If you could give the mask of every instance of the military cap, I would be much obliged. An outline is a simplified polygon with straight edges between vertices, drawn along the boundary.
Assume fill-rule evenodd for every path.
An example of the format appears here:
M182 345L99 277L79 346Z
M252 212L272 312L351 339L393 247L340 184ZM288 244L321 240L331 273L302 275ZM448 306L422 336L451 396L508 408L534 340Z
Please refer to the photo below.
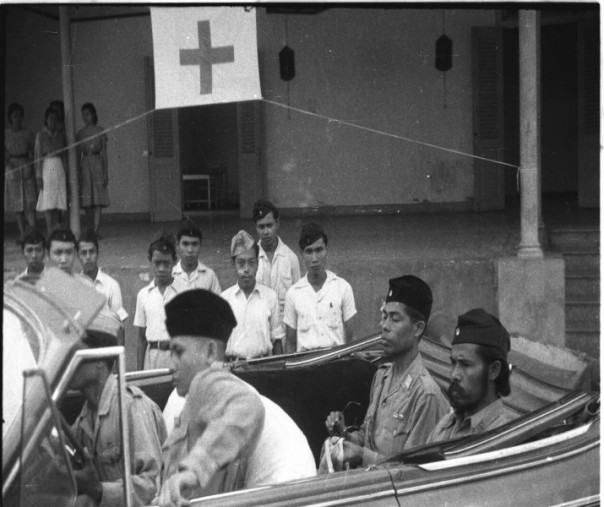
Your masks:
M254 203L253 208L253 221L256 222L266 217L269 213L273 213L275 220L279 217L278 211L274 204L267 200L263 199L259 199Z
M231 257L235 257L249 250L254 247L255 242L252 236L244 230L240 230L232 239L231 244Z
M420 312L424 316L426 323L430 316L433 300L431 289L423 280L413 275L407 275L389 280L389 290L386 298L386 302L400 302Z
M320 239L323 238L326 245L327 245L327 236L324 231L322 227L318 224L311 222L312 223L305 224L302 228L300 237L299 242L299 246L302 250Z
M105 305L93 320L87 327L87 331L94 331L103 332L117 337L119 331L122 326L117 314L107 306Z
M454 338L451 345L466 343L471 343L484 346L501 353L505 358L510 349L510 335L498 319L481 308L473 309L459 316Z
M217 339L226 342L237 322L230 306L226 300L210 291L203 289L193 289L178 294L165 305L166 321L166 328L171 337L184 335L211 338Z

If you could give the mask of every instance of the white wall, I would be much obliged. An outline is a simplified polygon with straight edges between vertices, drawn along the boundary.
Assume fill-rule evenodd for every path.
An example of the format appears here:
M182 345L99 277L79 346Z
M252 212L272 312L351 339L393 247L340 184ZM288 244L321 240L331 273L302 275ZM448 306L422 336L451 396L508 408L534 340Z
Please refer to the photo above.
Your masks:
M74 94L76 113L76 130L84 126L79 111L84 102L93 102L97 109L100 126L112 128L145 112L144 56L152 56L152 44L150 16L71 23L72 39ZM15 6L7 9L6 82L6 104L16 101L24 105L26 114L25 124L35 131L42 129L45 109L53 99L62 99L59 22ZM105 211L111 213L140 213L149 211L149 174L147 160L143 153L147 148L147 136L146 117L110 131L108 136L109 193L111 204Z
M77 112L85 102L94 102L99 118L99 124L106 128L115 127L146 112L144 68L144 56L152 56L152 42L150 16L76 23L72 23L75 101ZM115 129L108 134L109 193L111 205L106 211L112 213L149 212L149 175L147 159L143 152L147 149L147 137L146 116ZM76 123L78 129L84 125L78 112Z
M472 153L471 26L486 26L495 24L495 10L458 10L446 12L446 32L453 41L453 67L446 75L448 108L444 109L444 87L441 73L434 68L435 42L442 33L442 9L353 9L335 7L315 15L287 15L288 45L295 51L296 77L288 85L280 79L278 53L285 43L285 15L268 15L261 9L258 16L258 32L262 86L264 98L320 115L315 117L265 104L265 169L268 173L269 195L280 206L297 207L312 205L366 205L426 202L461 202L473 196L472 159L339 124L322 117L345 120L369 128L465 152Z
M296 76L289 86L279 78L278 53L285 43L285 15L267 15L264 9L258 9L258 38L262 89L265 98L326 117L345 120L372 129L472 153L471 26L495 25L495 10L446 10L446 31L453 41L453 67L446 75L448 107L444 109L444 87L441 73L434 68L434 43L442 33L442 9L368 9L332 7L317 15L288 15L288 45L295 50ZM306 115L265 104L262 163L267 177L269 197L282 207L438 203L458 203L471 199L473 192L472 159ZM72 23L75 100L77 109L88 100L96 105L101 126L112 127L145 112L144 57L153 55L150 16ZM14 7L7 18L7 102L19 101L24 104L29 127L41 128L44 108L53 99L61 96L58 23ZM149 212L149 172L143 151L147 149L146 122L143 118L109 133L110 213ZM78 114L77 127L83 126Z

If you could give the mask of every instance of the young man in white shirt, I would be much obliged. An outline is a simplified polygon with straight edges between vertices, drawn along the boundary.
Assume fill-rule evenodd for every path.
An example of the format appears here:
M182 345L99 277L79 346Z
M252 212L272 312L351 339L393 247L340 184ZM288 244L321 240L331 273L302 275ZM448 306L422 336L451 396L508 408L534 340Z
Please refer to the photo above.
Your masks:
M178 293L173 284L172 270L174 266L176 254L173 236L162 234L150 244L148 251L148 257L154 277L150 284L139 291L137 297L136 310L133 324L139 328L139 334L137 348L137 369L145 369L168 368L170 361L170 337L165 326L165 311L164 306Z
M128 316L128 314L123 307L121 289L119 284L114 278L100 270L98 263L99 248L98 245L98 237L93 230L87 229L77 242L77 247L78 255L83 271L83 275L87 277L93 282L95 289L106 297L109 308L115 312L122 324ZM122 325L117 336L118 344L124 345L124 329Z
M258 267L258 254L259 248L250 234L242 230L231 240L231 253L233 265L237 276L237 284L224 291L221 296L228 301L237 320L237 324L230 335L226 348L226 358L232 360L241 359L248 359L282 353L283 349L282 341L285 335L280 315L277 294L273 289L256 282L256 271Z
M177 231L177 252L179 260L173 269L174 285L179 292L196 288L206 289L218 294L222 292L220 284L214 271L199 260L202 241L202 231L194 224L188 224Z
M256 280L266 286L271 288L277 292L282 317L287 290L300 279L300 264L297 256L283 241L278 235L280 224L278 209L269 201L261 199L254 203L253 212L253 218L258 236L259 253L258 268L256 275Z
M39 278L44 268L44 262L46 246L46 241L42 232L36 228L27 228L24 233L21 243L22 253L28 267L22 273L17 276L17 279L26 281L33 283Z
M348 282L326 269L328 253L328 238L319 224L309 223L302 228L299 244L307 271L306 276L302 278L287 291L284 312L284 322L286 326L286 354L299 351L333 347L352 341L354 334L354 317L357 313L352 288Z

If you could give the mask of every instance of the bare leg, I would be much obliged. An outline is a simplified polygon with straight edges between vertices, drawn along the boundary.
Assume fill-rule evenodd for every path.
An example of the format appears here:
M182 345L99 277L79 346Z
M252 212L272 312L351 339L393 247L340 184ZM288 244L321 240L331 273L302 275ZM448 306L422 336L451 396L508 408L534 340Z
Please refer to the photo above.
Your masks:
M98 230L100 225L101 211L101 206L97 206L93 208L94 212L94 230L98 235Z
M29 226L31 227L35 227L36 225L36 218L35 211L33 210L27 210L26 215L27 221Z
M91 229L95 230L95 222L94 209L92 206L88 206L83 209L85 209L86 221L86 225L87 229Z
M46 226L47 230L47 237L50 236L50 235L53 230L53 211L55 210L46 210L44 213Z
M17 225L18 225L19 233L19 240L23 237L25 228L25 216L24 212L15 212Z

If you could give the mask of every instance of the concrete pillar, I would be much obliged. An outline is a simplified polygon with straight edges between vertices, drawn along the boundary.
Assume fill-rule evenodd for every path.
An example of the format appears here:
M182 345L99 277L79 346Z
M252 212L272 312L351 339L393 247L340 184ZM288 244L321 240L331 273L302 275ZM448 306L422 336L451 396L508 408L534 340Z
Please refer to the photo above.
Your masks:
M540 172L540 25L539 14L533 10L519 10L519 36L520 64L519 68L520 82L520 176L521 212L521 238L517 257L526 258L543 258L543 253L539 240L539 228L541 197Z
M71 205L69 219L70 227L76 238L80 236L80 213L79 192L77 158L75 143L76 142L74 100L73 95L72 58L70 32L70 22L68 10L68 6L59 6L60 24L61 58L63 93L63 98L65 114L65 127L67 143L69 147L67 151L68 175Z

